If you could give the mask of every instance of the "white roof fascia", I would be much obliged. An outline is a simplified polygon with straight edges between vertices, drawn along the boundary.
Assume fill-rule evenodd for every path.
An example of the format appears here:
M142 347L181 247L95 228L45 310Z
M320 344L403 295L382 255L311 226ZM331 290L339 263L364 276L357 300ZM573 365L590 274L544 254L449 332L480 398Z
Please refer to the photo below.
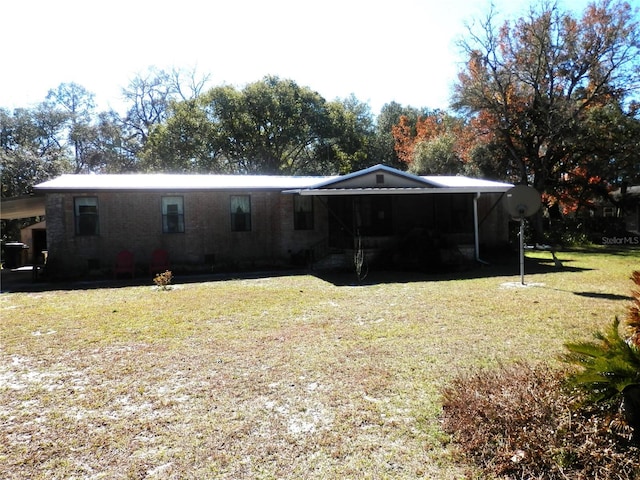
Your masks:
M304 196L318 196L363 195L379 195L392 194L396 195L407 194L465 194L488 193L503 193L510 189L512 185L498 186L454 187L426 188L369 188L337 189L296 189L283 191L283 193L296 194Z
M463 176L423 176L423 178L436 187L443 187L447 188L456 187L504 187L507 189L513 187L513 184Z
M36 185L35 189L39 191L82 191L105 190L167 190L171 191L180 190L232 190L270 189L277 190L312 187L327 177L259 175L205 175L171 174L90 174L86 175L66 174L49 181Z

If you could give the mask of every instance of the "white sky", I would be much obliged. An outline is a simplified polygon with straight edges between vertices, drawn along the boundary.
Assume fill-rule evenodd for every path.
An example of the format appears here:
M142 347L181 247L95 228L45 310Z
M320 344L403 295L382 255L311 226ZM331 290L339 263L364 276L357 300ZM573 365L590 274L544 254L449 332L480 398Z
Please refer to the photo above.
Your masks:
M65 82L75 82L94 93L100 109L111 107L121 111L121 91L137 73L146 73L148 67L196 69L200 74L210 74L210 85L231 84L239 88L268 74L291 79L318 92L328 100L353 95L370 105L375 115L385 103L393 101L415 107L446 108L458 67L456 39L467 31L464 24L487 13L490 0L318 0L314 2L297 0L8 0L0 7L0 108L30 107L44 99L48 91ZM493 0L499 12L512 16L528 10L529 0ZM581 13L589 0L559 0L560 6ZM640 6L640 0L630 0L631 5Z

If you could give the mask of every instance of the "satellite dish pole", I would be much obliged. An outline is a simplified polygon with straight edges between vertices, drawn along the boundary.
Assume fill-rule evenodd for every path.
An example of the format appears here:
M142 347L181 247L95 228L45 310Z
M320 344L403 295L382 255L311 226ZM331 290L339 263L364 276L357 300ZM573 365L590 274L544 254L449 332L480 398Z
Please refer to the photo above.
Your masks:
M522 285L525 285L524 278L524 218L534 214L540 209L541 203L541 198L539 192L533 188L525 185L518 185L506 191L507 210L512 217L520 222L519 233L520 276Z
M525 285L524 278L524 207L521 212L520 218L519 235L519 244L520 266L520 273L521 285Z

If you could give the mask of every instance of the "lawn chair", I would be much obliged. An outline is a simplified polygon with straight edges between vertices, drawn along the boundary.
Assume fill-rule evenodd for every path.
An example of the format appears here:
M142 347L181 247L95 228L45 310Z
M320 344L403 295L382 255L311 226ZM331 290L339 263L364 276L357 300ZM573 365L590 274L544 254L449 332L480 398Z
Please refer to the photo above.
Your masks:
M152 275L156 275L164 272L170 269L169 255L167 251L163 249L157 249L152 252L151 260L149 267L149 273Z
M134 257L133 253L127 250L122 250L117 254L114 269L114 279L120 274L130 274L132 279L134 278L135 272L135 266Z

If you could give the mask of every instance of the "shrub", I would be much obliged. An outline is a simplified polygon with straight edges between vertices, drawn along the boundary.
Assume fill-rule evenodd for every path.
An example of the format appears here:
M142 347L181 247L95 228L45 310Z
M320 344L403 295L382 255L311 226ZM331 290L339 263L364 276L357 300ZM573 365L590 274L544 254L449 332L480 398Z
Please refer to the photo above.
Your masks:
M153 281L159 288L163 290L167 290L170 288L170 284L173 278L171 271L167 270L167 271L158 274L154 277Z
M640 349L640 271L634 271L632 274L631 279L634 283L635 287L632 291L632 302L628 309L626 320L626 324L629 331L629 339L634 344L637 349Z
M640 352L633 342L620 333L620 321L616 318L606 330L594 334L595 341L571 342L564 344L569 352L562 356L566 362L576 364L580 369L568 378L569 384L584 391L586 400L595 403L614 399L630 386L640 384Z
M562 358L566 361L577 365L579 369L569 377L569 384L583 392L587 401L594 403L611 400L620 404L625 414L625 419L634 431L634 440L640 444L640 289L632 289L633 301L628 310L623 330L617 317L606 331L595 333L595 341L572 342L565 345L568 351ZM640 272L634 271L631 277L636 286L640 288Z
M621 440L626 431L618 432L614 427L620 424L617 407L611 403L583 406L563 389L567 373L543 365L535 366L521 364L459 376L443 389L443 429L451 435L463 454L479 466L485 474L513 478L531 478L562 479L571 478L628 479L639 478L640 468L638 461L640 451L637 447Z

